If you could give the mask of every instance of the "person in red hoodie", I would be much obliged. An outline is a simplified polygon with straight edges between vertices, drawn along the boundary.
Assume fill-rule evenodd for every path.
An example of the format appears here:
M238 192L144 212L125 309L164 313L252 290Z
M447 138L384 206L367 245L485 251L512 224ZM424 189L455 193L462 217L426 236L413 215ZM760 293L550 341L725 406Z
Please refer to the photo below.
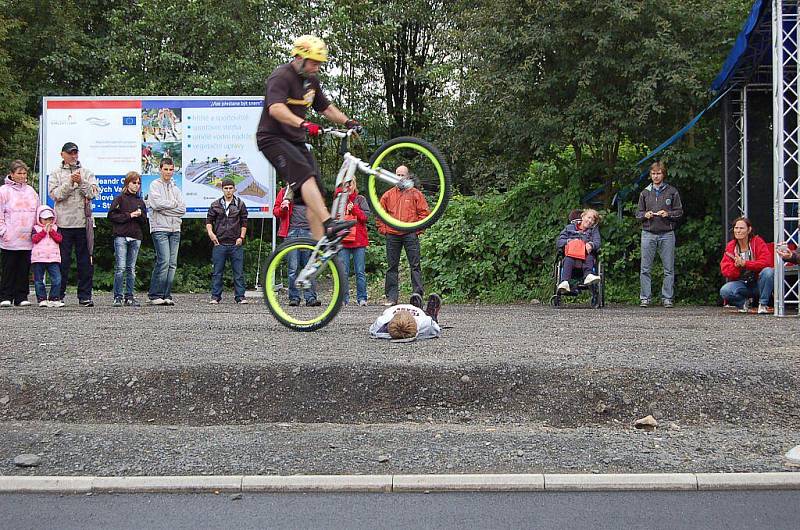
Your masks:
M366 248L369 244L367 226L367 221L371 212L366 198L359 194L356 181L352 180L347 185L346 191L349 195L345 210L345 215L355 217L356 224L351 230L354 237L348 236L343 239L342 243L343 247L339 254L341 261L344 266L345 277L344 286L344 305L349 305L349 281L351 256L355 269L357 302L359 306L366 306L368 297L365 264Z
M746 217L738 217L733 224L733 232L734 238L728 242L720 264L721 273L727 281L720 290L720 296L730 304L736 306L740 312L744 313L748 312L748 302L750 298L758 296L759 302L757 314L766 314L770 312L768 307L770 298L773 293L774 269L774 255L770 247L760 236L753 234L752 222Z
M278 236L287 241L298 238L308 238L312 237L310 226L306 213L306 204L296 204L293 190L287 185L278 192L274 206L273 212L279 223ZM321 302L317 299L315 282L312 282L312 287L302 291L295 286L295 280L298 273L310 259L311 251L291 251L288 256L288 286L289 306L300 306L301 294L305 299L306 306L320 306Z

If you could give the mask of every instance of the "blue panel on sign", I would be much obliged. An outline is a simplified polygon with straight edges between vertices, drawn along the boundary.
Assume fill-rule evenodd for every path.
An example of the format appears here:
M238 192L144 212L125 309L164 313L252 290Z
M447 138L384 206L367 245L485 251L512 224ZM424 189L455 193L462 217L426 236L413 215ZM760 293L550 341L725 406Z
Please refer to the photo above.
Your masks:
M135 116L123 116L123 125L131 125L135 126L137 121Z

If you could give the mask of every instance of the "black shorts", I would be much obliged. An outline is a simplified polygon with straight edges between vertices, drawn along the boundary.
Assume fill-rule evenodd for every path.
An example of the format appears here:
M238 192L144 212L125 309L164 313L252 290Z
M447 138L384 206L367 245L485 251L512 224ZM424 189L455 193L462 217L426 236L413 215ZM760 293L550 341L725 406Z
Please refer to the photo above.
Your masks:
M261 141L258 148L275 169L279 177L294 190L294 203L299 204L304 204L301 193L301 187L308 178L314 177L321 193L324 197L325 191L321 180L319 167L314 157L305 144L291 142L283 138L273 137Z

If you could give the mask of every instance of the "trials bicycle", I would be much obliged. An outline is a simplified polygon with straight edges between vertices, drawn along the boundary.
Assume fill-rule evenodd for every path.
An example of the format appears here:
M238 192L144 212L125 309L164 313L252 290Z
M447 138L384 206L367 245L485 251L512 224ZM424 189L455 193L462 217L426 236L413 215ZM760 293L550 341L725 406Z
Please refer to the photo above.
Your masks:
M345 219L348 193L338 191L346 189L348 183L355 180L357 172L367 174L366 197L373 212L389 227L406 232L422 230L432 225L443 215L451 195L451 175L449 167L440 152L430 143L414 137L397 137L382 144L366 162L350 153L349 146L351 137L358 134L355 129L345 130L325 128L322 133L340 139L340 151L343 161L336 178L335 188L336 192L331 208L332 218L340 220ZM315 331L329 324L338 313L343 303L345 274L344 266L336 256L342 248L342 239L347 235L346 230L330 239L324 236L319 242L311 238L297 238L286 241L277 247L267 260L262 283L265 303L272 315L284 326L297 331ZM408 222L393 217L381 204L380 199L392 186L404 190L415 188L421 192L428 204L428 214L416 221ZM400 164L409 168L409 178L400 177L393 172ZM306 293L306 305L296 302Z

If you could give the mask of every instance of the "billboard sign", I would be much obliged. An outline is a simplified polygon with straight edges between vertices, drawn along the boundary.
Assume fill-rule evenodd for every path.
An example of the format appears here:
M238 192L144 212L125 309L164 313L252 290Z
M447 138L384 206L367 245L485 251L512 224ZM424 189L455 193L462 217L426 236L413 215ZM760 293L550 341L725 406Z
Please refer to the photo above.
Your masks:
M43 103L42 134L42 175L48 175L61 164L60 151L65 142L74 142L79 146L81 165L95 173L100 193L93 203L94 217L105 217L113 200L122 190L123 179L128 171L138 171L142 176L142 193L146 196L150 185L158 176L159 163L164 158L172 158L175 164L174 180L181 189L187 208L186 217L204 217L211 202L221 196L221 181L229 177L235 182L238 194L248 207L250 217L271 217L275 194L275 172L257 148L255 137L264 98L246 96L194 97L45 97ZM47 178L40 178L40 196L47 197Z

